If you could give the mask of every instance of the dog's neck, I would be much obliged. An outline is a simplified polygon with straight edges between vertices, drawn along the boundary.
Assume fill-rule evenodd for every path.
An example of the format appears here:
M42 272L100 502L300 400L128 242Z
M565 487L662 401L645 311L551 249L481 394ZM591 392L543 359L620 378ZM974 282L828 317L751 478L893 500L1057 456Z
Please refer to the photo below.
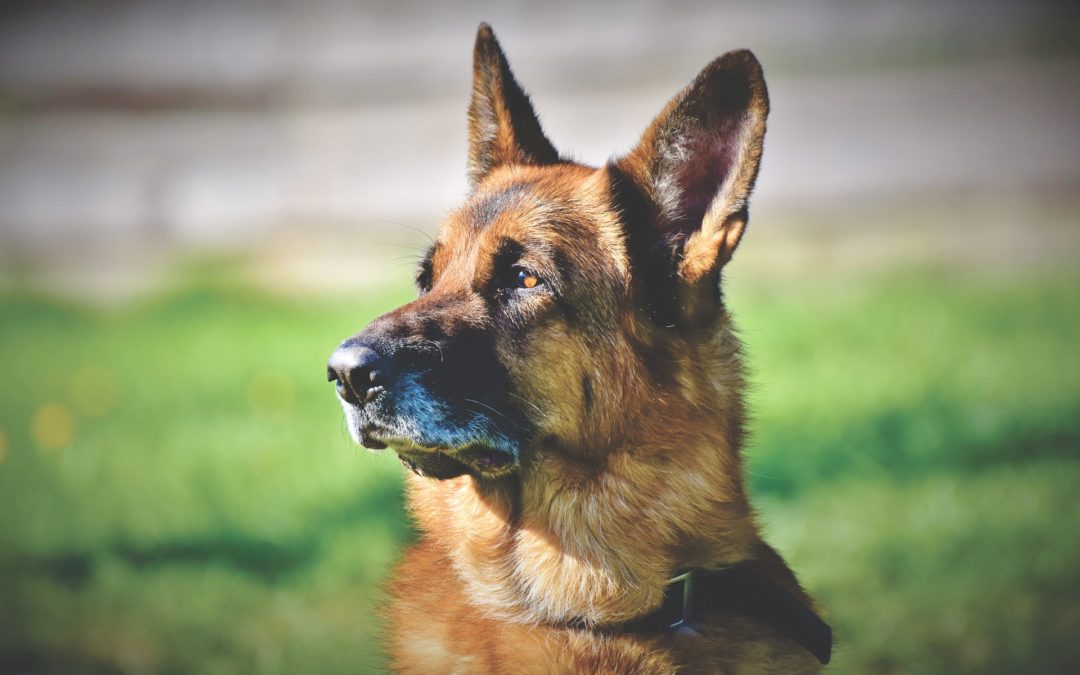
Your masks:
M443 550L475 603L490 614L506 620L561 624L572 620L611 626L642 615L659 604L672 572L681 568L714 567L776 556L760 539L745 493L738 445L742 437L742 403L737 400L709 402L729 414L686 420L670 417L686 405L650 411L649 418L663 421L663 430L603 453L600 464L554 445L540 449L511 477L486 481L466 475L443 482L410 475L410 497L420 529Z
M670 364L671 390L636 391L594 412L624 419L622 437L636 440L608 446L601 451L562 447L556 441L535 449L516 474L496 480L480 480L467 474L445 482L410 475L409 493L420 528L447 556L475 604L503 620L561 624L572 620L611 626L643 615L660 604L666 586L676 570L750 562L771 578L801 597L797 582L780 557L761 540L744 487L741 453L744 410L741 395L744 388L738 342L726 326L704 345L683 345L686 358ZM646 401L638 411L620 408L627 401ZM689 392L696 400L679 399L675 392ZM635 356L626 352L617 357L624 364ZM639 377L639 387L651 387L648 379Z

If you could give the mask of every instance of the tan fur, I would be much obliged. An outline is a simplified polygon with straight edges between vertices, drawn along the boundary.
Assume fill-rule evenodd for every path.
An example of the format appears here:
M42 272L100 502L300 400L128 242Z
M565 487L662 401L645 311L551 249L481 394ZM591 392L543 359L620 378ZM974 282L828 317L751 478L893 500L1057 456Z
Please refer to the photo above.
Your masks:
M493 337L496 356L511 378L510 389L536 431L516 470L504 475L467 474L445 480L408 476L408 501L422 540L408 551L386 587L390 597L390 653L394 669L404 673L813 673L820 667L814 657L767 626L730 613L704 613L694 628L647 636L620 632L618 625L656 609L674 569L746 564L812 606L793 574L761 537L744 488L742 458L745 380L731 320L715 291L720 269L731 257L747 224L746 203L756 177L768 106L761 69L749 52L735 52L715 61L663 111L628 157L599 169L557 160L488 27L478 35L470 123L470 174L473 190L465 205L445 221L430 260L432 288L418 300L379 320L405 323L432 316L447 333L465 323ZM500 240L520 240L542 265L552 255L574 270L576 286L566 289L588 304L582 317L558 311L553 295L530 293L517 309L529 328L511 331L485 308L483 294ZM642 310L662 280L646 270L651 252L669 245L673 256L671 325ZM615 200L621 179L646 197L652 212L632 214ZM727 162L714 187L715 162ZM704 202L691 192L705 185ZM630 228L631 215L646 225ZM687 164L701 154L703 165Z

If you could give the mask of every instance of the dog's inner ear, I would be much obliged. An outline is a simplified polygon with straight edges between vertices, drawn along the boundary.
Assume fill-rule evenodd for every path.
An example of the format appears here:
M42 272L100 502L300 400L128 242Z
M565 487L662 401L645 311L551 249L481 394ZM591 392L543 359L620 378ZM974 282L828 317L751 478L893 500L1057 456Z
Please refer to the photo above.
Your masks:
M711 278L731 258L748 221L747 202L758 172L768 109L768 98L761 68L755 57L747 50L727 53L709 64L696 79L673 99L647 129L637 147L614 164L617 169L629 175L652 203L656 222L649 236L656 237L656 245L670 246L677 259L677 276L692 285Z
M469 139L468 175L471 187L475 189L488 173L496 167L508 164L524 164L539 165L556 163L559 159L558 153L544 134L528 97L514 78L506 58L490 26L481 23L475 42L472 95L468 113Z

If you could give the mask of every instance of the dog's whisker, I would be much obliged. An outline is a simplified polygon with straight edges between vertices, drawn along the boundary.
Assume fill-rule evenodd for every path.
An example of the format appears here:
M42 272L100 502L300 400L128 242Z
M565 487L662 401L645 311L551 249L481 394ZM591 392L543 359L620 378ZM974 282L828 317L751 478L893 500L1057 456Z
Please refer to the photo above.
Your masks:
M472 403L480 406L505 419L509 419L505 414L491 406L487 404L477 400L468 398L463 398L462 401L468 403Z
M380 224L394 225L395 226L410 230L424 236L430 244L434 242L434 238L431 232L420 228L402 223L398 221L382 219L382 220L373 221Z
M543 410L537 405L532 401L525 398L513 392L509 392L510 396L517 399L530 406L535 410L538 414L543 415Z

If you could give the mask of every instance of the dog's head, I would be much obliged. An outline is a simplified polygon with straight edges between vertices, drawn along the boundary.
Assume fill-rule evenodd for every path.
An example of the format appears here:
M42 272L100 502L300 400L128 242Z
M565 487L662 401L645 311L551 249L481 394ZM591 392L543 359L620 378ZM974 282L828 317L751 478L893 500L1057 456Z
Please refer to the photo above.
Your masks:
M735 249L747 224L747 200L758 170L769 103L760 66L749 51L731 52L712 62L665 107L630 154L597 169L562 159L542 130L528 98L517 83L490 28L483 24L477 36L469 120L468 173L472 192L462 207L448 217L418 268L419 298L381 317L341 345L329 360L328 378L335 383L353 438L370 449L392 448L418 473L440 479L464 474L494 478L517 470L540 448L598 462L608 448L648 442L662 425L677 425L680 409L713 416L738 368L719 289L720 271Z

